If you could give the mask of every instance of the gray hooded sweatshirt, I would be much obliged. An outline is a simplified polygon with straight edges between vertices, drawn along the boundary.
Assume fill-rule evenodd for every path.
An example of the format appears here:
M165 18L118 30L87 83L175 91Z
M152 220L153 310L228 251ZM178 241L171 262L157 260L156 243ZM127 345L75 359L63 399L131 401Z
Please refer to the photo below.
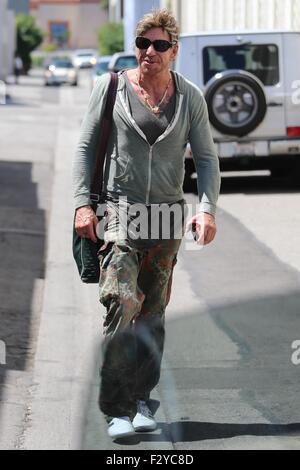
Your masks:
M220 175L218 158L211 134L206 103L202 93L195 85L176 72L172 72L176 87L176 103L174 116L164 133L151 145L130 114L125 79L120 73L117 95L113 113L112 129L108 144L104 180L104 192L114 198L126 197L129 203L140 203L146 205L164 203L173 203L183 199L182 185L184 177L184 155L187 143L190 142L197 173L198 191L201 211L215 214L217 200L220 187ZM101 130L101 118L104 111L110 78L110 74L104 74L97 81L90 98L87 111L82 124L79 141L73 167L73 179L75 208L90 204L90 187L97 147Z

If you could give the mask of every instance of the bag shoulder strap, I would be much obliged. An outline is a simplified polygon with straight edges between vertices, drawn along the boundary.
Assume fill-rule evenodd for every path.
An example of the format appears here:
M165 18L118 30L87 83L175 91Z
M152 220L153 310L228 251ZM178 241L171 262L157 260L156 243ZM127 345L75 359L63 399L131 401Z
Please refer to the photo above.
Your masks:
M104 113L101 122L100 134L96 158L93 175L90 193L90 197L94 206L96 206L100 199L102 191L103 181L103 172L107 146L112 124L112 115L115 102L118 84L118 74L114 72L111 72L111 78L108 90L106 103Z

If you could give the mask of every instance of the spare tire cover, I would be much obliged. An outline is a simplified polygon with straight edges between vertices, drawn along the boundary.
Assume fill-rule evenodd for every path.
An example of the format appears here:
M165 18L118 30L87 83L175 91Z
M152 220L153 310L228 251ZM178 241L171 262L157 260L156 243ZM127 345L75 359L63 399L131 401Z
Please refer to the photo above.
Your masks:
M211 123L220 133L238 136L243 136L253 131L262 121L266 113L267 105L262 83L254 75L242 70L232 70L222 72L217 74L208 82L205 94L205 98L207 102L209 117Z

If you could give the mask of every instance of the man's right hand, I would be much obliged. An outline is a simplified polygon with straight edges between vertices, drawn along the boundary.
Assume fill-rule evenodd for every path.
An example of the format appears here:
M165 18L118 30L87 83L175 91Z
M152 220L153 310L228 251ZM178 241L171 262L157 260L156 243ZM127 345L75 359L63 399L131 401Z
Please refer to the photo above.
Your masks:
M86 238L90 239L94 242L97 242L96 230L98 222L98 219L90 205L80 207L76 210L75 221L75 229L78 235L82 238Z

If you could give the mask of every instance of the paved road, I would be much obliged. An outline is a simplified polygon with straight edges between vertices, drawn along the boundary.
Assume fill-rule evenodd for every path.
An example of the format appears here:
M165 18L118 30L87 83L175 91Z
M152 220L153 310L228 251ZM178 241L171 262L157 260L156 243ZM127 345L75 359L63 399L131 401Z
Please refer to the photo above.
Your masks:
M272 181L265 176L224 178L218 218L218 235L214 244L198 252L189 239L184 243L175 272L173 294L167 313L167 338L160 386L154 391L152 404L160 427L152 434L139 434L127 441L113 443L107 438L104 421L97 409L98 369L101 358L101 313L97 300L97 286L81 286L70 255L72 211L70 184L70 166L78 135L78 129L88 95L88 83L84 74L80 89L62 88L44 89L38 76L25 81L10 91L17 103L1 109L0 178L2 187L0 203L1 253L6 261L0 266L1 286L1 339L4 334L8 343L8 362L6 367L0 366L1 387L0 404L0 447L34 449L193 449L300 449L300 367L291 363L292 341L300 339L299 296L300 245L296 243L300 225L298 213L299 191L283 181ZM22 196L12 190L9 182L17 179ZM186 197L191 206L196 204L196 196L191 194Z

